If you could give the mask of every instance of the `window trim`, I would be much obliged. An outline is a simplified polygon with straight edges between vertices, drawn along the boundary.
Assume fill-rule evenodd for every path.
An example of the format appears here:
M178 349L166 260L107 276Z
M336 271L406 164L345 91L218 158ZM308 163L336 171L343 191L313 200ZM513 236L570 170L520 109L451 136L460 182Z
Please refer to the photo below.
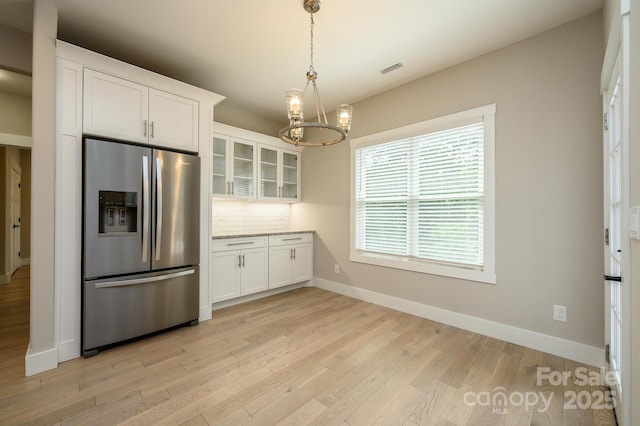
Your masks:
M492 284L496 284L495 261L495 125L496 103L460 112L357 138L350 140L350 260L356 262L468 280ZM355 247L356 216L355 171L356 149L401 140L460 126L479 119L484 123L484 262L482 270L443 264L437 262L394 255L357 251Z

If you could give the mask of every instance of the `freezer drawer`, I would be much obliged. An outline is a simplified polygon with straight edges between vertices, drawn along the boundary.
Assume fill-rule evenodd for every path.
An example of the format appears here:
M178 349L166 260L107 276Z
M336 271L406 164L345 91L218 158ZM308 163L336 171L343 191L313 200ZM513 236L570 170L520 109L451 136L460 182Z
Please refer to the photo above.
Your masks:
M198 319L199 311L199 267L190 267L155 273L138 275L109 279L83 281L83 356L89 356L95 354L97 348L190 322Z

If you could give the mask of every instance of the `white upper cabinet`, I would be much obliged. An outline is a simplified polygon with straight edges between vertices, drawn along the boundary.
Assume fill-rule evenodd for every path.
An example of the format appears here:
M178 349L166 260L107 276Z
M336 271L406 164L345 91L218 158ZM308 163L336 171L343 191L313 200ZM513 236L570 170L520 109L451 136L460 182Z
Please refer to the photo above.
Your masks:
M231 178L229 162L229 146L228 137L215 135L213 137L211 154L212 158L212 164L211 168L212 172L212 196L219 198L226 198L231 197L231 190L230 186Z
M83 130L85 134L109 137L134 142L146 143L198 153L198 102L90 69L85 69L84 73Z
M110 137L135 142L148 143L147 133L148 115L148 87L115 77L89 69L84 69L83 133L87 134Z
M150 143L161 146L176 148L188 151L198 152L198 103L192 100L179 96L154 89L149 89L149 131Z
M247 199L291 203L301 201L301 149L293 148L276 138L246 130L214 122L214 134L211 151L212 155L212 196L218 198Z
M212 150L212 195L217 198L256 199L255 187L256 165L256 143L233 138L223 135L214 135Z
M298 152L285 150L265 145L258 145L259 155L258 199L278 201L296 202L300 200L300 156Z

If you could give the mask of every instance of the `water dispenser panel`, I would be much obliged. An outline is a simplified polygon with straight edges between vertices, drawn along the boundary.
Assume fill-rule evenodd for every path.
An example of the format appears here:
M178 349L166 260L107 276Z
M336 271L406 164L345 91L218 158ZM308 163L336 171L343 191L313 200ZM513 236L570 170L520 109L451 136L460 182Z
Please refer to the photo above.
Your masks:
M137 192L104 191L99 191L99 235L112 234L137 233L137 208Z

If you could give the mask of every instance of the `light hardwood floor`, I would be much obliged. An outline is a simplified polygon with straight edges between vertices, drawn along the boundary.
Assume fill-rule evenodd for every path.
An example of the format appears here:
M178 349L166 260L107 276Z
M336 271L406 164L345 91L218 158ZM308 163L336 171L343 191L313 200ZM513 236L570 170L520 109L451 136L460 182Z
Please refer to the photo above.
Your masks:
M305 288L214 312L214 319L191 328L182 328L102 352L96 357L65 362L57 369L24 379L24 356L28 339L28 267L20 270L9 285L0 286L0 374L0 424L52 424L213 425L301 425L306 424L377 425L615 425L611 409L571 409L572 394L579 395L575 406L594 405L604 389L596 384L577 386L574 373L565 385L552 385L547 379L537 386L537 367L549 367L549 371L574 372L582 365L568 360L314 288ZM528 407L521 399L534 402L534 395L539 402ZM501 405L500 395L507 397L507 405Z

